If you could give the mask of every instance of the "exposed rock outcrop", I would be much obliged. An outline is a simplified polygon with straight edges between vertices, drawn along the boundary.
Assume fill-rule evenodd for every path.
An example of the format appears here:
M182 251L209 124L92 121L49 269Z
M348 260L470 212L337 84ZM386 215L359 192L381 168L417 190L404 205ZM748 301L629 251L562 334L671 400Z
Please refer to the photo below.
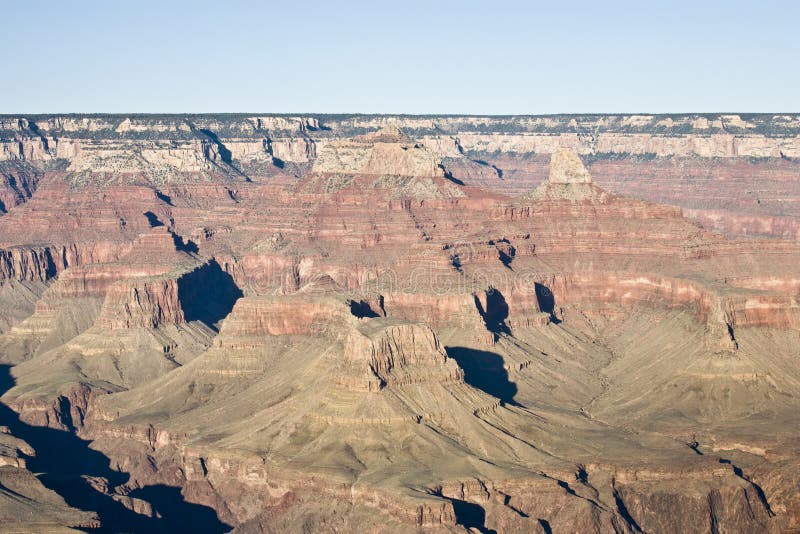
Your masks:
M349 139L330 141L320 150L313 167L314 173L355 174L426 177L440 177L444 176L440 158L431 151L404 134L397 128L385 128L378 131Z
M583 164L576 152L571 149L562 148L551 154L550 171L548 179L528 196L533 199L540 200L547 200L592 201L601 203L607 200L609 196L606 192L593 184L589 172Z
M370 116L196 116L0 118L0 176L27 180L0 179L0 361L14 365L2 399L22 425L78 440L70 445L84 460L111 467L86 478L62 472L90 496L73 526L128 530L167 524L171 504L213 531L313 528L454 531L661 531L677 524L685 531L782 531L800 525L797 494L798 332L800 328L800 248L789 240L731 239L686 220L683 209L729 233L791 234L797 208L796 148L800 122L796 116L412 117ZM2 473L31 466L30 450L13 431L0 434Z
M375 320L350 332L345 343L344 356L344 366L349 372L341 378L349 387L371 391L377 391L383 388L406 384L448 380L461 380L464 374L454 361L449 359L432 331L425 326L412 324L386 324Z

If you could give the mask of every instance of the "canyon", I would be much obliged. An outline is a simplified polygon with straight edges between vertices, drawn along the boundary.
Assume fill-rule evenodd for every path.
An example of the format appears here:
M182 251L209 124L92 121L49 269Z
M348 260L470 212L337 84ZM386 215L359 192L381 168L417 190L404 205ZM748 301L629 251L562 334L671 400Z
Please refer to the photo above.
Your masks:
M800 530L800 362L800 115L594 115L518 116L220 115L0 115L0 522L11 531L253 532L795 532Z

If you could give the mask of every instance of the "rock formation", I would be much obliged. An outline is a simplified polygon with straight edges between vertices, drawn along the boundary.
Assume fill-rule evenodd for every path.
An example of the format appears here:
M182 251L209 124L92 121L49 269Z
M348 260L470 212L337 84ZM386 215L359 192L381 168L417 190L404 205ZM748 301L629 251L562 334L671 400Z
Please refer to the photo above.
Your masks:
M304 116L0 117L0 360L4 422L0 442L0 520L25 525L27 511L39 510L46 526L142 531L169 530L191 517L195 531L450 531L789 532L800 527L798 452L800 292L796 163L800 120L795 116L727 116L437 117ZM727 237L686 218L685 213L731 235L760 233L774 238ZM70 454L62 463L50 443Z
M600 203L604 202L608 195L601 189L593 185L590 175L577 153L569 149L560 149L551 155L550 172L547 180L530 194L531 198L538 200L565 200L576 201L589 200Z
M423 177L443 176L440 160L434 153L404 134L397 128L385 128L379 131L348 139L332 141L326 144L319 152L313 167L314 172L323 173L388 175Z
M548 180L549 184L587 184L592 182L590 175L578 156L573 150L565 149L559 149L551 155L550 166L550 174Z
M570 147L588 159L597 183L612 192L681 205L693 219L730 235L756 235L798 239L796 180L796 160L800 152L800 121L796 115L711 115L659 116L643 115L526 117L258 116L120 117L109 116L65 117L5 117L0 120L0 213L30 199L42 178L52 173L66 173L71 183L85 185L108 179L170 188L174 183L221 182L234 185L246 178L284 184L292 172L321 160L329 168L352 165L360 145L352 137L383 128L413 130L420 143L460 181L513 194L525 194L547 178L548 155L561 147ZM386 153L401 168L419 164L426 174L432 170L431 158ZM391 170L375 160L373 171ZM687 191L686 179L699 186ZM400 139L395 134L383 136L391 142ZM762 189L751 187L755 177ZM329 142L340 147L325 150Z

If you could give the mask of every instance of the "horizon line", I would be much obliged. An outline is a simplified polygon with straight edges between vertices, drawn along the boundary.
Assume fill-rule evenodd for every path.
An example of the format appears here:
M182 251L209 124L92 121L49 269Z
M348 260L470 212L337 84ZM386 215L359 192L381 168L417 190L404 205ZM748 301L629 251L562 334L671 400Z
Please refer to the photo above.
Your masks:
M768 112L760 111L697 111L675 112L577 112L537 113L426 113L386 112L331 112L301 111L294 112L224 111L207 111L199 112L193 111L141 112L67 111L69 112L4 112L0 113L1 118L59 116L194 116L206 115L263 116L290 116L305 115L328 116L372 116L395 117L486 117L497 118L520 117L611 116L688 116L692 115L707 116L721 116L728 115L753 116L800 115L800 111L772 111Z

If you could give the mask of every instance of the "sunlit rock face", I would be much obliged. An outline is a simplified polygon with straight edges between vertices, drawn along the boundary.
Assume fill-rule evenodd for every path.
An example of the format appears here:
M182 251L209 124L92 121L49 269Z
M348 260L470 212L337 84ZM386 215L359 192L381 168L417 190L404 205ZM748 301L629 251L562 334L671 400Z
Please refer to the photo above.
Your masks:
M552 184L587 184L592 182L591 176L575 151L568 149L560 149L551 154L550 165L550 173L547 181Z
M385 128L378 131L349 139L333 141L325 145L320 151L313 167L314 172L352 174L393 175L424 177L444 176L441 164L441 158L418 142L409 137L397 128Z
M607 201L609 195L603 190L593 184L591 176L578 155L573 149L561 148L551 155L549 176L547 180L528 195L531 198L539 200L561 200L580 201L585 200L600 203Z
M101 528L112 531L299 531L591 531L790 532L800 527L798 431L800 304L797 147L800 118L785 116L392 117L388 116L197 116L0 117L0 383L2 395L0 519L24 532L34 511L45 528Z

